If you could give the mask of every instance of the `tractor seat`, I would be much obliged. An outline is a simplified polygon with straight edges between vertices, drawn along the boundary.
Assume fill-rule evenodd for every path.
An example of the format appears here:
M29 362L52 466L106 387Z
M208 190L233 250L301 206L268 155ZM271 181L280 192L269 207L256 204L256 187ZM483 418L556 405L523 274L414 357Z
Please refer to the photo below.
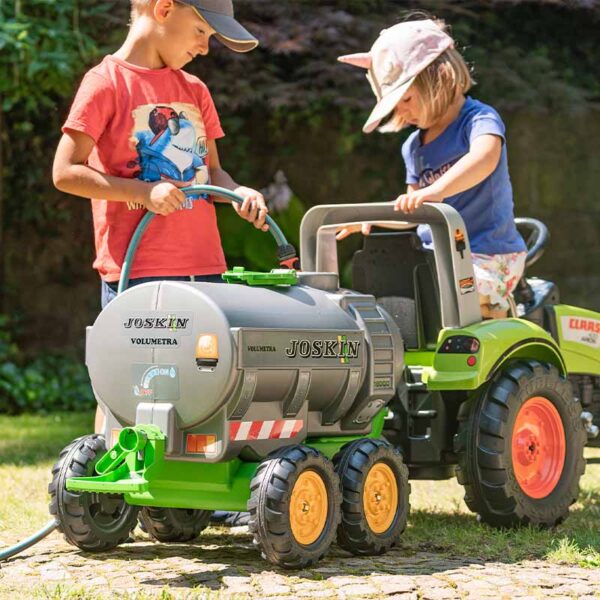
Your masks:
M374 295L379 303L392 317L399 327L407 349L417 349L436 344L438 334L441 328L441 313L434 255L433 251L424 249L416 231L375 233L364 237L363 248L355 253L352 262L352 288L359 292Z
M543 307L560 304L560 296L558 288L555 283L534 277L530 278L522 277L513 293L513 295L517 308L517 316L524 319L531 321L543 328L548 328L546 312Z

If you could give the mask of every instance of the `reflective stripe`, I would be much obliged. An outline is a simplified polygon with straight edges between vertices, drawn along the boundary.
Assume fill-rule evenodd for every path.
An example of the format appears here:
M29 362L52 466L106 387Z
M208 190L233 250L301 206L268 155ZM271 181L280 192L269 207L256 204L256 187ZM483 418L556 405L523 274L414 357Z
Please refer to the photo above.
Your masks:
M280 438L288 438L292 437L292 435L296 421L294 420L290 420L286 421L284 426L281 432Z
M242 422L235 438L235 441L244 440L246 440L252 424L252 422Z

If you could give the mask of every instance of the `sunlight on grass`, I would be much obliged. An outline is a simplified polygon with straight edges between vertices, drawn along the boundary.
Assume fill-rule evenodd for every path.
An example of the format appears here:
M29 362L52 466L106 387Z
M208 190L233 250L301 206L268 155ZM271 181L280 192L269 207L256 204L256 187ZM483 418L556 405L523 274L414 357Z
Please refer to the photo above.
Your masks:
M60 450L74 439L91 431L93 426L93 413L58 413L49 416L25 415L14 417L0 416L0 548L12 544L33 533L49 521L47 486L49 482L52 466L58 457Z
M46 460L54 461L62 448L77 437L93 431L93 413L85 412L83 413L56 413L48 416L36 415L23 415L15 417L0 416L0 464L33 464Z
M570 540L566 538L562 538L558 542L546 555L546 558L554 562L559 562L563 563L576 564L583 567L596 568L600 567L600 552L590 546L581 548L574 540Z
M572 506L569 518L553 530L542 530L532 527L503 531L480 524L464 503L462 488L455 479L444 481L412 481L411 505L412 509L408 527L402 539L402 546L409 551L433 551L448 555L474 556L486 560L508 560L512 562L532 558L546 559L553 562L563 562L591 568L598 566L600 544L600 464L588 464L585 475L581 478L581 492L577 503ZM600 458L600 449L586 449L586 458Z

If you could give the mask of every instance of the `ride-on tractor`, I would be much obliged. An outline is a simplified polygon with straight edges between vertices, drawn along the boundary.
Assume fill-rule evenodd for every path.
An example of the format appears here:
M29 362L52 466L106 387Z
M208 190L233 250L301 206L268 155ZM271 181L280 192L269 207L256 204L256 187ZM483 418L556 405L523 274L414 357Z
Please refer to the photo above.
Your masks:
M380 554L392 546L405 528L409 507L409 478L444 479L456 474L466 491L466 504L486 522L502 527L529 523L550 526L563 520L577 497L587 431L595 433L589 410L597 406L600 369L600 314L559 304L554 285L526 279L521 286L521 317L482 322L464 221L450 206L428 203L409 216L394 212L391 203L317 206L308 212L301 223L301 271L285 268L261 274L238 268L225 274L226 284L163 281L136 286L117 295L87 331L86 360L96 397L106 416L105 435L88 435L65 447L52 472L50 510L68 541L87 551L106 551L127 540L139 519L152 537L163 542L191 541L206 527L211 510L249 511L253 539L267 561L293 569L316 563L334 541L356 555ZM394 223L401 230L371 235L353 259L353 289L340 289L335 233L344 222ZM413 227L421 222L431 225L434 251L423 249ZM236 199L218 188L200 187L204 191ZM539 238L529 253L534 260L543 242ZM279 238L281 259L290 248ZM125 267L120 289L125 289L128 275Z

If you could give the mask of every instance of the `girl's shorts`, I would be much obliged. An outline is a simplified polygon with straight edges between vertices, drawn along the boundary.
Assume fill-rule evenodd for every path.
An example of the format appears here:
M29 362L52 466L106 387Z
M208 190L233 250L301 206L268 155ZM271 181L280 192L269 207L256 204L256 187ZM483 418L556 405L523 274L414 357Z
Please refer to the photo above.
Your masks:
M491 255L472 253L472 257L477 288L480 295L489 297L489 303L494 310L509 310L508 298L515 288L524 271L527 252L522 252L515 253Z

